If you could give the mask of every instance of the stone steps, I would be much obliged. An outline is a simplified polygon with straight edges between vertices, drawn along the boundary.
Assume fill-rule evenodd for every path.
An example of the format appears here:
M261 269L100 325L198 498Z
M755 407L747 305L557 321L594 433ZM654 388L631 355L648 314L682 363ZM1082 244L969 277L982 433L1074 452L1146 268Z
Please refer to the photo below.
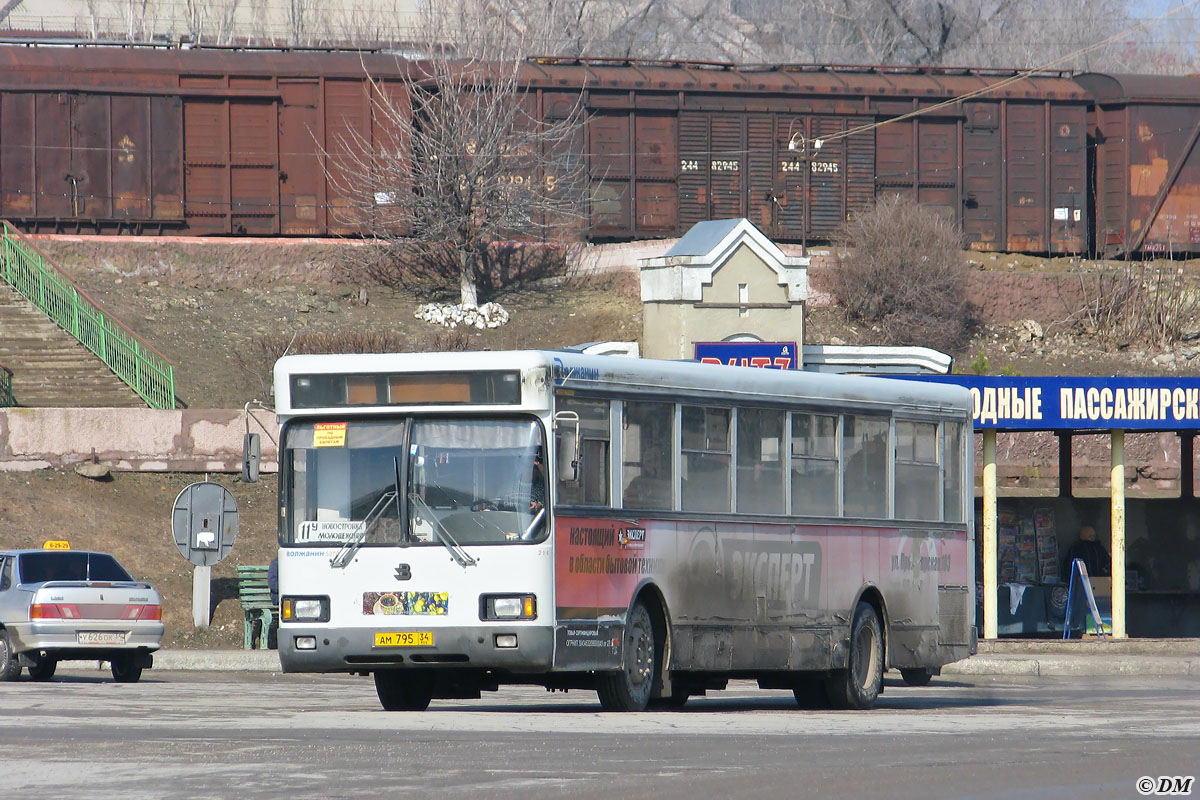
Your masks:
M13 393L18 405L24 407L145 407L146 403L108 369L103 362L8 285L0 283L0 363L12 370Z

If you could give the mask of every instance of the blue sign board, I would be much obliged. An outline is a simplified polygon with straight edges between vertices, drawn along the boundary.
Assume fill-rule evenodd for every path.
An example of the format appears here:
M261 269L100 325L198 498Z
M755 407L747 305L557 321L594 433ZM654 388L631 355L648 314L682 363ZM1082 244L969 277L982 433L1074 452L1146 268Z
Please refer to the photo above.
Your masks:
M695 344L695 359L703 363L736 366L745 366L775 369L798 369L797 360L798 348L796 342L745 342L700 342Z
M970 390L973 398L975 427L1009 430L1136 430L1159 431L1200 429L1200 378L1083 377L1026 377L947 375L889 375L888 378L931 381L961 385Z

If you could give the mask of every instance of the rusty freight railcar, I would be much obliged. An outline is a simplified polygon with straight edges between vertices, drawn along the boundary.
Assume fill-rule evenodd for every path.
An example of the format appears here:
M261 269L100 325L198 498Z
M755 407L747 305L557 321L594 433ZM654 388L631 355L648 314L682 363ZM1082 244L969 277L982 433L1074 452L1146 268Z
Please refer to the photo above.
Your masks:
M746 216L778 240L801 242L829 240L852 211L865 207L882 193L901 193L944 213L961 226L971 248L1076 254L1085 249L1088 220L1085 132L1087 96L1062 74L1019 76L1012 73L938 69L833 67L738 67L703 64L543 60L530 66L530 87L584 87L589 111L588 142L595 201L590 222L593 238L625 239L677 235L699 220Z
M50 47L0 46L0 214L27 230L182 234L315 235L356 232L348 201L336 192L339 156L358 143L395 137L373 111L372 92L387 92L393 100L403 104L403 85L395 78L404 64L389 55L90 47ZM386 77L374 86L365 79L365 68Z
M1196 148L1200 132L1200 77L1121 75L1085 73L1075 79L1095 100L1089 119L1089 141L1094 152L1093 177L1095 204L1095 250L1106 257L1132 254L1200 252L1200 149Z
M901 193L940 211L960 224L971 248L1072 254L1085 249L1087 224L1085 121L1088 100L1081 87L1057 74L1019 76L1012 73L910 68L752 67L690 63L536 59L524 68L530 109L549 118L583 94L588 118L578 142L593 184L586 228L593 241L677 236L701 219L747 216L780 241L829 241L850 213L885 193ZM403 107L402 60L385 54L92 47L4 46L0 48L0 213L27 230L238 235L323 235L360 233L337 169L346 147L394 146L397 134L374 108L373 93L382 92Z

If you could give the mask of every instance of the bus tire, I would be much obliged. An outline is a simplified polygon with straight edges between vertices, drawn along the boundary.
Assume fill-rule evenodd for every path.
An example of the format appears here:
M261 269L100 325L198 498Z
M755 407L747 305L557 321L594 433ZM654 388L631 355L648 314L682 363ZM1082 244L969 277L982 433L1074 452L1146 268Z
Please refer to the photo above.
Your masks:
M793 687L793 694L799 708L814 710L830 708L830 701L825 682L821 677L808 677L799 679Z
M924 668L902 668L900 671L902 679L906 685L916 687L928 685L933 677L933 673L929 670Z
M855 611L851 627L847 668L832 671L826 683L830 701L835 708L861 710L871 709L882 689L884 652L881 625L874 607L866 602L860 602Z
M685 690L675 689L671 694L656 698L652 698L648 703L648 707L663 710L679 709L686 705L690 697L690 693Z
M20 663L8 637L8 632L0 628L0 681L17 681L21 673Z
M28 668L28 672L31 679L35 681L47 681L51 679L55 673L58 661L56 658L48 653L44 653L37 656L33 663Z
M110 671L115 681L121 683L133 683L140 680L143 670L143 666L134 653L124 653L113 656L110 662Z
M432 673L421 671L413 671L388 669L374 671L374 677L377 694L384 711L423 711L427 709L432 697L434 680Z
M650 615L645 606L640 602L635 605L625 628L622 652L622 667L619 671L599 673L597 691L602 708L611 711L641 711L647 708L650 700L655 676L658 668L658 648Z

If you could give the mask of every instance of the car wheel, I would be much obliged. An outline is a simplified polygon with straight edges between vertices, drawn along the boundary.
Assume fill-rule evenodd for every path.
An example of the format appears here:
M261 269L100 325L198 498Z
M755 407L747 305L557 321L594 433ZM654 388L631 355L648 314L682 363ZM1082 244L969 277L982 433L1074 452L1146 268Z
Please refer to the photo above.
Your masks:
M13 681L19 678L21 671L20 664L8 638L7 631L0 630L0 680L7 681Z
M110 663L111 672L115 681L122 683L131 683L136 682L140 679L143 669L135 654L130 653L114 656Z
M47 653L38 656L32 665L28 667L29 676L32 680L39 681L47 681L51 679L55 673L58 661L58 659Z
M378 697L383 708L388 711L423 711L427 709L432 698L434 677L429 671L420 671L388 669L374 671L374 678Z
M646 709L649 702L658 665L658 647L649 613L644 605L638 603L634 608L625 629L622 653L622 667L619 671L601 673L598 677L597 693L604 709L611 711L640 711Z

